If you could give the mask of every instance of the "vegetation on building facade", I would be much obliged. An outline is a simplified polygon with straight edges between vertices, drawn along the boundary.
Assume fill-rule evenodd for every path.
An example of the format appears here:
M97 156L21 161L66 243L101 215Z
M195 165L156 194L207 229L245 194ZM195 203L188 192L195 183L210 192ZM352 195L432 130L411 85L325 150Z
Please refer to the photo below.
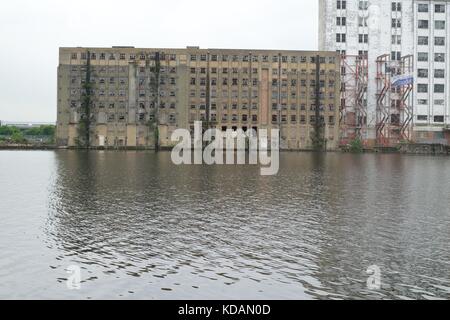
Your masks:
M91 60L90 53L88 50L87 55L86 72L84 85L83 83L82 88L82 110L80 116L79 124L78 131L79 129L78 142L78 147L89 148L90 146L90 132L91 116L92 94L91 71Z

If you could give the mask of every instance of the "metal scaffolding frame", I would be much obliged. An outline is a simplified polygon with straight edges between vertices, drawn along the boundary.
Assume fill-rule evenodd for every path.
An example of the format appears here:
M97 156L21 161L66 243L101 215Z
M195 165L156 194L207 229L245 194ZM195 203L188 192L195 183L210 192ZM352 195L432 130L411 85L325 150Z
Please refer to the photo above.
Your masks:
M360 139L364 144L367 131L367 97L368 75L368 60L366 55L341 55L341 94L340 117L340 126L341 130L340 137L340 145L348 145L353 139Z
M413 92L414 84L415 83L411 82L400 87L400 109L402 112L402 116L401 120L402 122L400 134L402 139L409 142L412 140L412 127L414 114L413 110ZM408 55L401 58L401 71L402 75L412 75L414 71L414 62L413 55Z
M413 69L413 55L404 56L398 61L392 61L390 54L385 54L378 57L376 61L377 67L376 81L377 85L376 125L376 139L378 147L393 147L397 146L403 141L410 141L412 132L413 108L412 91L413 93L413 81L404 83L400 85L392 86L392 78L397 77L412 75Z

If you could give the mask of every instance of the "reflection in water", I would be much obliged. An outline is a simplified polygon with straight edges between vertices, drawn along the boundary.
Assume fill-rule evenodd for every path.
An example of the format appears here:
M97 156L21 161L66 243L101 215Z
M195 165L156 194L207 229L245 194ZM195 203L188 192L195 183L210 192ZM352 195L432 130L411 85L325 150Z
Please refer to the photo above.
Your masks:
M341 154L287 153L281 155L279 175L272 177L259 176L259 166L173 166L170 161L170 153L132 152L86 152L64 151L55 153L55 178L48 193L49 209L42 213L46 220L43 241L54 256L47 271L56 280L49 284L47 295L52 297L99 298L293 298L335 299L346 298L410 298L429 299L450 297L449 257L450 223L449 203L450 173L448 158L410 157L395 155L351 155ZM71 264L81 265L83 272L82 291L69 293L65 287L65 268ZM367 268L373 265L380 266L382 274L382 289L372 292L366 288Z

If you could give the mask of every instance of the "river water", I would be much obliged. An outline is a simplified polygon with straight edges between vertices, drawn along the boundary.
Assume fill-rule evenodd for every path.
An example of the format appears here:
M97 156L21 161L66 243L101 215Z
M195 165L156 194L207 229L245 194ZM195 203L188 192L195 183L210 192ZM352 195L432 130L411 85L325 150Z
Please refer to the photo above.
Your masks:
M176 166L171 163L170 153L136 152L24 151L0 151L0 299L30 298L71 299L421 299L450 299L450 158L425 156L292 153L281 153L279 175L268 177L260 176L259 166ZM79 290L69 290L67 279L73 279L67 268L79 268L81 281ZM367 287L368 267L380 271L381 288Z

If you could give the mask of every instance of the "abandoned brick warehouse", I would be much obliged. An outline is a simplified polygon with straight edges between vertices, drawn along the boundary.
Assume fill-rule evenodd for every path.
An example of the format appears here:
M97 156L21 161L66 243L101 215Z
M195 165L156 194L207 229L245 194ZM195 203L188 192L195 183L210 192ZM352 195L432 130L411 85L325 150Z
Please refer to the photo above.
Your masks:
M211 128L242 130L280 128L280 148L290 150L311 149L319 131L327 150L337 149L339 144L340 56L335 52L201 49L197 47L188 47L184 49L139 49L131 47L114 47L110 48L61 48L59 53L58 88L57 141L59 146L77 147L81 144L91 147L121 147L140 148L169 147L175 144L170 138L173 131L178 128L193 129L194 121L201 120Z

